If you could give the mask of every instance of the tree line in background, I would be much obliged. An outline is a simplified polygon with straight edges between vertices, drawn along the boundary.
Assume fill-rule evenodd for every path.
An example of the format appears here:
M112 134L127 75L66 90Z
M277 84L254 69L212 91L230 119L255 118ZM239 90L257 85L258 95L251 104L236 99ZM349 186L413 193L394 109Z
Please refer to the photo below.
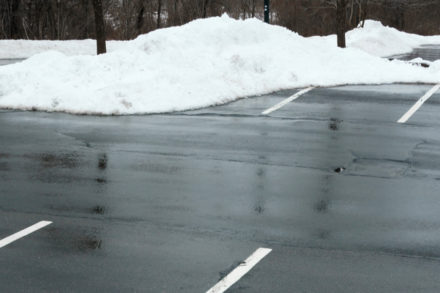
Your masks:
M284 26L305 36L316 35L325 35L335 33L343 24L344 30L355 27L367 18L380 20L385 24L404 30L421 34L440 34L440 0L271 0L271 22ZM263 0L99 0L102 9L106 38L126 40L159 28L184 24L194 19L220 15L226 13L235 18L263 17ZM95 38L95 0L0 0L0 39L46 39L59 40Z

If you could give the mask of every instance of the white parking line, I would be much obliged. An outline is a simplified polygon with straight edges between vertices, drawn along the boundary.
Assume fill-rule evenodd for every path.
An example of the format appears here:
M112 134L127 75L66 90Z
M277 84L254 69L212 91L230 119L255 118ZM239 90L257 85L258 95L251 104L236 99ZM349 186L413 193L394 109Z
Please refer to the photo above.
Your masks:
M259 248L241 264L209 290L205 293L220 293L224 292L235 283L240 279L249 271L260 261L272 251L272 249L266 248Z
M46 226L51 224L53 222L47 221L41 221L37 223L12 235L0 240L0 248L2 248L11 243L32 233Z
M262 112L262 115L267 115L281 108L287 104L297 99L308 92L315 88L316 87L308 87L310 88L306 88L298 92L292 96L284 100L272 107Z
M435 86L422 97L415 103L411 109L400 118L397 122L400 123L406 123L423 104L433 95L440 89L440 84L438 84Z

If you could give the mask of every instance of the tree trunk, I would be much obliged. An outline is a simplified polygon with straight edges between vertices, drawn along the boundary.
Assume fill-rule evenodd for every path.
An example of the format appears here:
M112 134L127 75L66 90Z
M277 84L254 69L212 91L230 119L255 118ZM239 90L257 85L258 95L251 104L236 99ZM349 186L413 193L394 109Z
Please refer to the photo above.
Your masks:
M209 0L205 0L203 1L202 14L202 18L206 18L207 16L207 7L209 3Z
M143 27L144 25L144 18L145 8L143 4L144 3L141 3L139 11L137 17L136 25L137 35L140 35Z
M353 25L354 9L354 0L351 0L350 14L348 22L348 23L351 27Z
M346 32L346 0L337 0L336 14L336 18L337 28L336 27L337 35L337 43L338 47L343 48L347 47L346 46L345 34Z
M173 16L174 20L173 21L173 25L177 25L181 23L179 21L178 18L178 14L177 3L178 5L177 1L179 0L174 0L173 11Z
M156 26L158 30L161 26L161 18L162 4L162 0L158 0L157 15L157 26Z
M363 29L368 13L368 0L364 0L364 1L360 3L364 4L362 6L362 11L360 12L361 22L361 26Z
M106 39L105 32L104 17L103 13L102 0L92 0L94 10L95 20L95 26L97 45L97 54L101 54L106 53Z
M20 21L21 18L19 14L20 0L12 0L11 7L10 26L9 24L10 30L10 38L15 39L19 39L20 37L19 31Z

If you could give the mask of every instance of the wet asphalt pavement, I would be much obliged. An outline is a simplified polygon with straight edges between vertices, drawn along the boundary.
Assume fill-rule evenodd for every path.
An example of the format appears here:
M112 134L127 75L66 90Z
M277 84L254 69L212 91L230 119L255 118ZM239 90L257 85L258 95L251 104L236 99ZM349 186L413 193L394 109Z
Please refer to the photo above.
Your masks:
M440 59L440 45L424 45L423 47L417 48L412 52L410 53L392 56L392 58L396 59L407 60L407 61L415 59L419 57L420 57L425 60L430 61L435 61Z
M205 292L259 247L268 247L274 250L227 292L440 292L440 136L440 94L435 95L404 125L395 123L432 85L382 85L378 86L352 86L314 90L268 116L261 116L261 112L293 94L294 90L241 100L231 104L194 111L162 115L113 117L76 116L52 113L0 111L0 239L42 220L50 220L53 224L0 249L0 292Z
M17 63L22 61L25 59L17 58L12 58L8 59L0 59L0 66L5 65L11 64L13 63Z

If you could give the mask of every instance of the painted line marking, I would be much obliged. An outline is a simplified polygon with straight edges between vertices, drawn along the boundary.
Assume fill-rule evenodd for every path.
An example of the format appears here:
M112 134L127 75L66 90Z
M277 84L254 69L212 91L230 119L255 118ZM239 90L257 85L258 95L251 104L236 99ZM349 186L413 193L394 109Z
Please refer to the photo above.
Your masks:
M48 221L41 221L37 223L14 234L0 240L0 248L2 248L11 243L32 233L48 225L52 224L52 222Z
M248 272L259 262L272 251L272 249L266 248L259 248L243 262L236 268L225 277L221 280L213 287L205 293L220 293L224 292L234 284L240 279Z
M409 111L402 116L397 122L400 123L406 123L422 105L432 96L440 89L440 84L438 84L435 86L422 97L411 107Z
M288 98L284 100L270 108L266 110L261 113L263 115L267 115L281 108L287 104L297 99L308 92L314 89L316 87L308 87L310 88L306 88L300 91Z

